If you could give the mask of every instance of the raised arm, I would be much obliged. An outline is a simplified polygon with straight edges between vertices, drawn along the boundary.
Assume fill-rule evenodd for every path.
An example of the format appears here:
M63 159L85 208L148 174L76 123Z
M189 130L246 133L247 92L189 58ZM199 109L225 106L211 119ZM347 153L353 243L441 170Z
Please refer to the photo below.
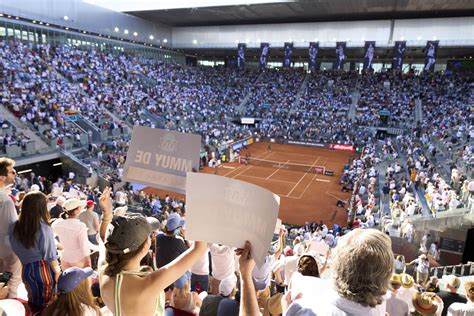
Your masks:
M241 256L239 260L240 271L241 275L241 290L240 313L241 316L249 316L260 315L257 299L253 283L252 277L252 273L255 263L250 254L251 247L250 242L247 241L244 249L239 249L235 252Z

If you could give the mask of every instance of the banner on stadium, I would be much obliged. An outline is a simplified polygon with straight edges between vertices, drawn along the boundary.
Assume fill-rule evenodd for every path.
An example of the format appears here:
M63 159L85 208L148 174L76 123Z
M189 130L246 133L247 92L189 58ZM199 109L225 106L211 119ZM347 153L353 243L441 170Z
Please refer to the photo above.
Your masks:
M374 57L375 51L375 41L366 41L365 44L365 52L363 66L363 70L369 69L373 69L372 65Z
M424 71L434 71L434 67L436 62L438 46L439 45L439 41L428 41L426 46Z
M309 47L308 68L312 70L315 70L317 66L317 56L319 48L319 42L310 42Z
M195 170L199 170L199 162L201 142L201 136L192 134L188 134L140 126L135 126L132 133L132 140L127 155L127 159L125 163L123 180L134 183L142 184L184 194L186 187L186 173Z
M345 55L346 43L347 42L336 42L336 60L334 64L334 69L342 70L343 69L346 57Z
M404 56L406 48L406 41L396 41L395 43L393 60L392 65L392 69L401 70L403 65Z
M261 47L260 64L260 68L264 68L266 67L269 53L269 43L261 43Z
M291 42L285 42L284 45L284 56L283 67L289 68L291 64L292 57L293 51L293 43Z
M353 152L355 149L353 145L337 144L329 144L329 149L340 150L344 151L348 151Z
M237 66L240 70L241 69L245 67L245 56L246 44L244 43L238 43L237 54L238 52L237 61Z
M246 182L210 174L188 173L186 181L186 237L190 240L200 240L235 247L242 248L248 239L252 245L252 256L259 267L263 264L271 243L277 221L280 202L280 196L258 186Z

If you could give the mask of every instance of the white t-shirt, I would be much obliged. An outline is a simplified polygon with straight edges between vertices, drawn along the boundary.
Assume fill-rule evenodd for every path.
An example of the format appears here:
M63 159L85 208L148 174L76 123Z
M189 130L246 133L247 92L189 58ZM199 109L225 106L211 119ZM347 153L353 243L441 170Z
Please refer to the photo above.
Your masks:
M210 244L209 249L211 254L212 268L212 276L218 280L222 280L234 274L235 269L234 268L234 252L232 248L228 246L219 245L215 244Z
M55 234L59 236L60 242L64 247L64 250L61 258L65 261L72 263L78 262L84 259L85 257L90 255L90 251L89 242L87 234L87 226L78 219L58 219L51 226Z
M451 304L448 308L447 315L450 316L470 316L474 315L474 303L470 301L466 302L468 303L455 303Z
M207 250L196 262L190 269L191 273L195 274L196 275L209 275L209 260L208 253L209 255L209 250Z

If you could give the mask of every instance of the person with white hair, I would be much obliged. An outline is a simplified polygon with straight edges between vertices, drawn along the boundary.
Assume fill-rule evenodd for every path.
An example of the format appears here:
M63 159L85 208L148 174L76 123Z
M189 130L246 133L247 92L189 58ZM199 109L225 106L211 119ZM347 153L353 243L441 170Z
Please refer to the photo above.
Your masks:
M285 315L337 315L342 314L361 315L383 315L386 309L384 297L388 289L389 280L392 274L393 266L393 254L391 250L391 242L389 237L378 230L368 229L356 229L344 236L340 241L335 253L332 266L334 278L330 281L314 278L310 291L302 293L291 293L286 295L285 299L289 305Z
M50 211L50 216L52 219L56 219L60 217L60 216L63 212L64 211L63 206L66 200L66 198L62 196L58 196L56 200L56 205L51 208Z

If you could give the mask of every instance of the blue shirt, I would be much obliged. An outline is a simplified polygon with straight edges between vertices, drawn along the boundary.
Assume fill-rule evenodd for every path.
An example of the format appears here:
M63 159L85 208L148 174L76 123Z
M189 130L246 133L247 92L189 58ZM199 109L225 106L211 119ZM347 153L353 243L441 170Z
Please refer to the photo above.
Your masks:
M35 262L42 260L49 261L57 260L57 255L53 232L50 226L45 223L41 222L40 225L40 230L37 232L34 245L31 248L27 249L14 237L13 233L13 229L16 222L9 226L9 237L12 249L19 259L23 265Z

